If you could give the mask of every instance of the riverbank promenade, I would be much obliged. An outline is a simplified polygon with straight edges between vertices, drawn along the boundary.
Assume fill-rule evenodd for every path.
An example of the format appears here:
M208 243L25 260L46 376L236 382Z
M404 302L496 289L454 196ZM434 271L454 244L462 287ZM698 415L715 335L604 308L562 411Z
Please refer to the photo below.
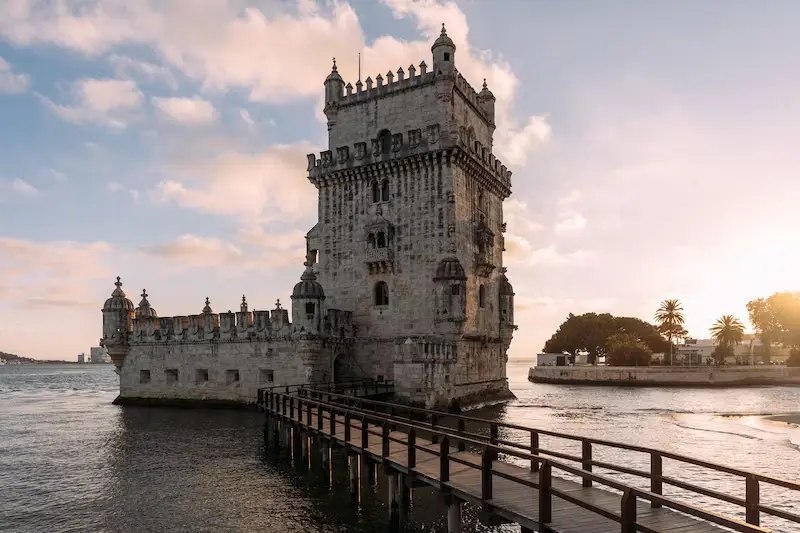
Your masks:
M351 490L355 495L364 477L372 479L379 465L387 479L389 506L393 524L399 521L415 487L431 487L438 491L447 510L448 532L462 532L462 508L465 503L477 506L484 525L516 523L526 532L581 533L628 532L673 533L733 531L748 532L782 531L760 525L768 518L778 524L800 524L797 508L780 508L766 504L770 490L790 490L800 503L800 483L695 459L674 453L443 412L427 410L375 399L390 392L390 384L362 384L328 390L310 385L259 390L259 404L266 417L264 438L268 449L288 448L293 457L332 469L332 448L345 450ZM699 470L739 478L744 497L712 490L702 486L688 474ZM600 449L641 453L648 457L650 468L645 470L596 458ZM558 439L580 443L580 454L565 453L560 447L545 447L544 438L550 442ZM683 475L666 473L665 462L676 463ZM738 512L722 513L719 508L736 507Z

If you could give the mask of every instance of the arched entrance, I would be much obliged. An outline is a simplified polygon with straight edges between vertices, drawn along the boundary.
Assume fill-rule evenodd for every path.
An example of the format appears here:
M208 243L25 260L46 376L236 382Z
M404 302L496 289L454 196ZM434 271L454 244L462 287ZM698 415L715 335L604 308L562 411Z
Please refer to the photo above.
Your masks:
M355 380L352 365L352 360L350 356L346 354L339 354L335 356L333 364L333 383L343 383Z

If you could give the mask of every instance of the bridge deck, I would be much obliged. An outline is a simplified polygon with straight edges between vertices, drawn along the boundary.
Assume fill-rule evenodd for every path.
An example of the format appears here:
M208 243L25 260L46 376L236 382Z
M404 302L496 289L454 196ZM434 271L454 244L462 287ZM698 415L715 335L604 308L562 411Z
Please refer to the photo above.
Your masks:
M320 432L317 412L303 413L298 411L284 418L309 432L331 440L372 461L385 464L400 473L409 474L415 479L435 488L448 491L461 500L483 506L491 513L509 521L515 522L530 530L539 530L539 492L536 487L539 482L539 474L529 469L496 460L492 465L492 500L482 499L482 457L477 453L450 448L449 459L449 480L443 484L440 480L440 444L423 443L421 437L416 443L415 467L408 468L408 434L393 430L389 435L389 455L384 457L383 440L379 427L370 427L367 433L367 447L363 447L362 427L358 419L351 419L350 439L345 442L345 416L336 415L332 433L330 417L324 414ZM599 507L610 516L616 516L617 520L605 517L557 495L552 499L552 515L544 530L555 533L602 533L619 532L622 501L621 494L593 487L585 488L579 483L553 476L552 488L572 499ZM653 508L648 502L638 501L635 530L656 533L716 533L728 529L664 508Z

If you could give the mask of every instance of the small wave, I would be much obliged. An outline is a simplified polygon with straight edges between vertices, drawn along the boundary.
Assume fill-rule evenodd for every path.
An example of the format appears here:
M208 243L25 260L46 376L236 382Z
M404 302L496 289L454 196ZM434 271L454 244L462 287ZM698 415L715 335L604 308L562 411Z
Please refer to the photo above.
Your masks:
M705 428L701 428L694 426L673 421L672 423L677 426L686 429L699 431L706 432L731 435L740 437L752 440L763 440L755 436L733 432L713 429Z
M543 408L548 409L571 410L602 410L605 408L602 406L560 406L548 404L530 403L525 403L522 402L513 404L515 408Z

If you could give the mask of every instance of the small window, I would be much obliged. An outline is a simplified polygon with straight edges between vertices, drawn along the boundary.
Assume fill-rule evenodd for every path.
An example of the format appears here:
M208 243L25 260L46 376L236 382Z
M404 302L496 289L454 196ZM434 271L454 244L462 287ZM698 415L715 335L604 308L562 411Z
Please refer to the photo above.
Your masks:
M381 281L376 284L374 292L375 299L375 305L380 306L387 306L389 303L389 292L388 287L386 283Z
M384 382L384 375L378 375L377 377L377 381L381 383Z
M315 313L315 303L313 302L306 302L305 307L305 311L308 316L312 318Z
M369 233L367 240L368 244L371 248L375 248L376 244L376 241L374 233Z
M460 285L458 284L452 284L451 287L451 295L452 295L456 296L460 294Z
M204 383L209 381L209 374L208 369L197 369L196 372L196 383L199 384Z
M386 242L385 233L383 232L378 232L376 243L376 247L379 248L385 248L386 246Z
M260 378L260 383L274 383L274 371L271 369L260 369L259 380Z
M150 370L140 370L140 384L149 384L151 380L151 377Z
M392 143L391 134L388 130L383 130L379 135L380 145L381 143L381 149L383 154L389 154L391 150Z
M448 53L444 53L444 61L449 61L450 59L450 54Z
M377 181L373 181L371 184L372 196L372 203L376 203L380 201L380 187Z
M484 285L480 285L479 290L479 307L481 308L485 308L485 289Z
M168 369L165 371L166 381L167 384L176 384L179 380L179 373L177 369Z
M389 181L387 180L383 180L381 184L381 201L385 201L383 202L389 201Z
M447 374L445 376L445 383L448 384L450 383L450 376L451 375Z
M231 384L238 383L240 380L239 369L233 370L226 370L226 384L230 385Z

